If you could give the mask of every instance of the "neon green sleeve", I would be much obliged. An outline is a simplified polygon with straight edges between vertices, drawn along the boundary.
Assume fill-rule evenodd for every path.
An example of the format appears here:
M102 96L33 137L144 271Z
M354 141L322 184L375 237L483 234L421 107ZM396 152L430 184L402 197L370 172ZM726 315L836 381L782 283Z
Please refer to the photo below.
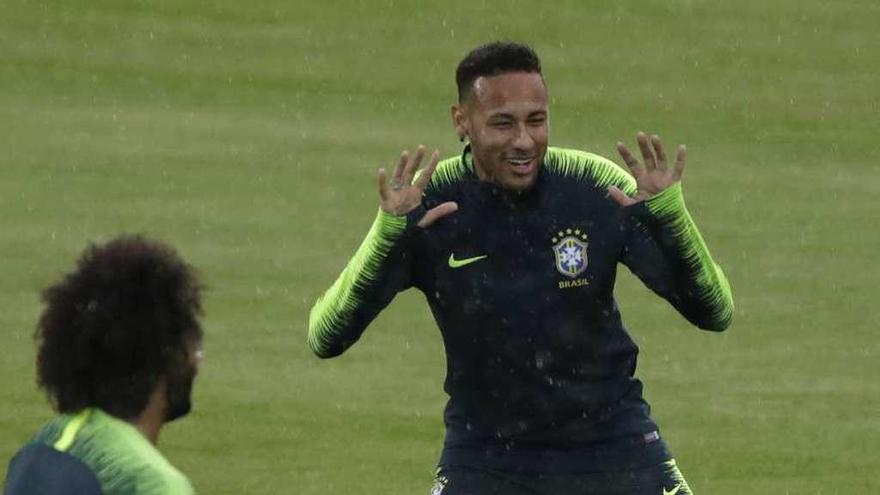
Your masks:
M401 242L407 230L407 218L386 213L380 210L370 230L355 254L333 284L317 301L311 309L309 317L308 346L320 358L336 357L357 341L366 327L397 293L409 286L409 260Z
M629 251L624 261L648 286L665 297L691 322L703 329L721 331L729 326L733 318L734 306L730 285L721 267L715 263L710 254L706 244L685 205L680 182L645 201L628 208L647 230L644 236L634 235L628 247ZM659 249L662 260L649 253L652 248L655 253ZM652 243L645 242L644 238L650 236Z

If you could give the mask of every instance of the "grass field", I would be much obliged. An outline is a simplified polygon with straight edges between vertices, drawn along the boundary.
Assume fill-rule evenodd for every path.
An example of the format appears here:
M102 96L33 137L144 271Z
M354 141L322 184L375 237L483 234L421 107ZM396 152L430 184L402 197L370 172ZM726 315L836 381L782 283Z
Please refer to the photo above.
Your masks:
M496 38L527 40L541 53L552 98L552 144L592 150L613 158L614 143L642 129L660 133L668 143L687 142L690 159L684 182L687 201L713 253L732 281L737 310L734 326L722 335L697 332L626 273L617 294L628 326L642 349L639 372L658 421L693 489L699 494L880 494L880 375L876 296L880 181L880 56L880 4L873 0L644 1L302 2L91 1L53 2L6 0L0 16L0 338L0 479L13 452L53 413L34 384L32 331L39 311L38 290L57 279L88 241L137 231L171 242L199 268L206 282L206 361L197 384L195 413L164 430L160 446L204 494L396 494L427 493L441 443L444 360L439 336L420 294L403 293L343 358L320 362L305 347L307 308L331 282L364 235L376 210L375 169L392 164L400 150L422 142L449 155L460 152L448 116L455 64L473 45Z

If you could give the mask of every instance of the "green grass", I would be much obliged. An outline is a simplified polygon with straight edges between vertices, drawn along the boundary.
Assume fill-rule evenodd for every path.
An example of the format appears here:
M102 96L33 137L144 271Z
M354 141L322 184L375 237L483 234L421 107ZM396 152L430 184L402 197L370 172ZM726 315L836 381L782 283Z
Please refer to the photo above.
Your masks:
M171 242L200 269L206 282L207 359L197 385L195 413L163 431L161 447L203 493L427 493L441 443L444 363L441 341L420 294L401 295L343 358L320 362L305 349L307 308L332 281L366 232L376 209L375 169L392 164L401 149L421 142L453 155L459 149L449 121L455 63L472 46L497 37L530 41L542 55L552 99L553 144L589 149L614 158L614 143L645 129L689 146L685 190L690 208L714 254L731 279L738 311L729 333L698 333L627 274L617 290L625 320L642 349L639 376L683 471L698 494L867 494L879 492L880 397L876 302L880 169L880 58L874 56L880 39L880 6L874 0L698 2L533 2L529 1L349 2L38 2L10 0L0 16L0 254L4 262L0 279L0 377L0 477L10 456L52 413L34 384L32 331L39 311L38 290L57 279L87 242L138 231Z

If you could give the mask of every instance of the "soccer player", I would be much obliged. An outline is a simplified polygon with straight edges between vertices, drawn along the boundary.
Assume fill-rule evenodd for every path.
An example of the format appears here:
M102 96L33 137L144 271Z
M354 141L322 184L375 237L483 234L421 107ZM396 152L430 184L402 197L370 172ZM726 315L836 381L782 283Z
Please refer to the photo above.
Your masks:
M43 292L44 308L35 333L38 341L37 379L60 415L46 424L10 461L6 482L5 495L62 494L154 494L173 495L194 493L188 480L163 457L156 447L162 425L190 412L191 391L202 353L200 285L192 268L168 246L138 236L124 236L101 245L91 245L82 255L75 270Z
M413 154L404 151L392 175L379 171L380 210L367 236L336 282L319 299L310 312L308 343L320 358L337 356L351 346L396 293L413 286L423 292L441 332L446 349L448 402L445 412L446 436L432 493L448 495L477 494L570 494L685 495L691 492L649 412L640 381L634 377L638 349L625 330L613 294L617 265L621 262L697 327L721 332L730 324L733 312L732 294L722 270L715 264L685 206L680 181L687 157L681 145L672 164L659 137L638 133L639 160L621 143L617 147L630 173L609 160L587 152L548 146L549 120L547 91L538 57L529 47L515 43L491 43L472 50L457 67L458 102L450 108L455 131L467 144L460 156L440 161L435 150L422 174L416 174L426 153L420 145Z

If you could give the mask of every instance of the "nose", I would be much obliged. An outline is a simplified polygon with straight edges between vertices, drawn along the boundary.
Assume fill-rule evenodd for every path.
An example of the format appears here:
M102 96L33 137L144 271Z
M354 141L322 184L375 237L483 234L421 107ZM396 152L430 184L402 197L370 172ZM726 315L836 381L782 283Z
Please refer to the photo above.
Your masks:
M516 149L530 149L534 146L535 141L529 132L529 130L525 124L521 124L517 127L516 136L514 136L513 145Z

